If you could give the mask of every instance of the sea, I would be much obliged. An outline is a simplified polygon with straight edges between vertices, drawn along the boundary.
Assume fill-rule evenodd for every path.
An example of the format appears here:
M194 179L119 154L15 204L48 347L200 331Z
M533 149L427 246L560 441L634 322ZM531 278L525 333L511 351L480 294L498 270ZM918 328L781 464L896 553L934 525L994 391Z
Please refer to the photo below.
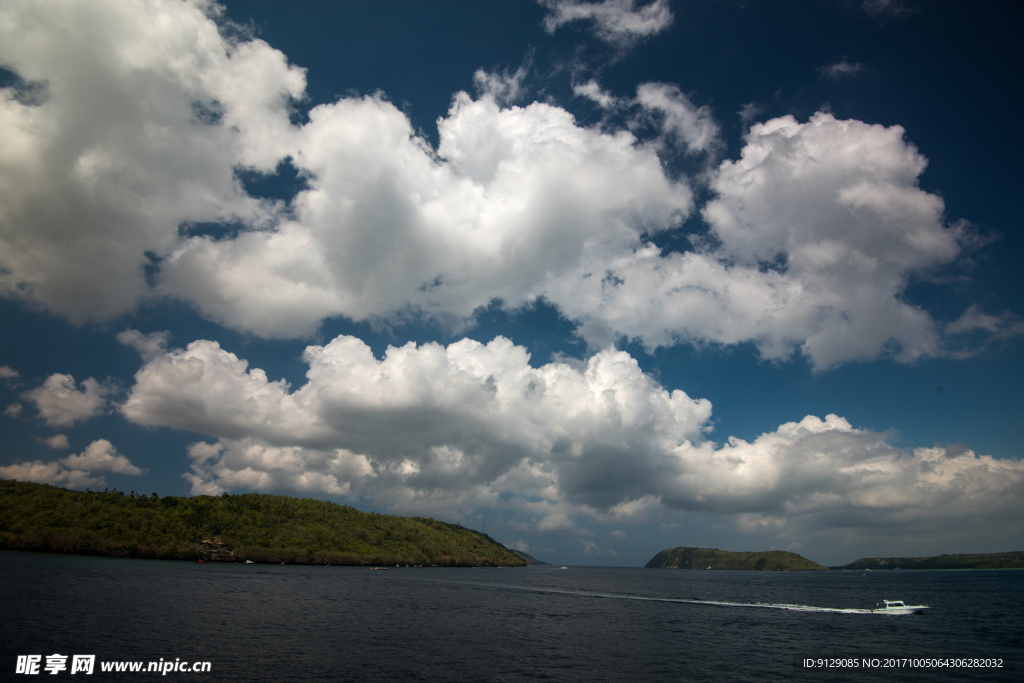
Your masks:
M1022 681L1024 672L1024 570L763 572L555 566L516 568L386 568L213 563L204 565L184 562L0 551L0 680L337 681L754 681ZM931 606L925 614L897 615L865 612L884 598ZM93 655L93 673L71 672L74 655ZM140 662L141 671L103 669ZM24 673L35 655L38 675Z

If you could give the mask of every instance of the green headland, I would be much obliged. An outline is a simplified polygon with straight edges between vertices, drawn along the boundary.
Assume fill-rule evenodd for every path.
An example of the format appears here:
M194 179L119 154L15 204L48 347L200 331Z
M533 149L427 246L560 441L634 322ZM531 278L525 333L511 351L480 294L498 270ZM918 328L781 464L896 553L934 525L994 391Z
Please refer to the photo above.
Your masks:
M43 551L127 557L221 561L348 565L497 566L526 566L527 560L480 532L428 518L365 513L348 506L323 501L264 494L183 497L129 494L116 491L82 492L46 485L0 480L0 549Z
M827 570L828 568L805 558L795 553L783 551L747 552L733 552L714 549L682 547L661 551L646 564L647 568L741 570L790 571Z

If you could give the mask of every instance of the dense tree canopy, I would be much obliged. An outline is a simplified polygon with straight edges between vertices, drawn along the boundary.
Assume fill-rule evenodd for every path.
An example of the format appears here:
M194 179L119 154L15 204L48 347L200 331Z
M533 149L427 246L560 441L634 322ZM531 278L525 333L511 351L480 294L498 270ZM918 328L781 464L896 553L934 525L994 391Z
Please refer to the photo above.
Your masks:
M323 501L262 494L180 497L109 491L74 491L46 485L0 480L0 548L149 558L196 559L202 556L242 561L361 565L524 566L525 561L485 534L428 518L363 513L349 506Z

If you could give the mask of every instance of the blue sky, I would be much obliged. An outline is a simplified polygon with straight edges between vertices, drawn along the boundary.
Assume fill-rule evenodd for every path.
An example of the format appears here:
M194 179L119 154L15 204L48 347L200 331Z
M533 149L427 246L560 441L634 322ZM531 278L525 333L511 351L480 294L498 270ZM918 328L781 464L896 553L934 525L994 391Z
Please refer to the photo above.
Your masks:
M62 485L182 495L261 491L330 499L368 510L433 516L477 528L549 562L640 566L660 549L688 544L736 550L790 549L829 565L867 556L1018 550L1023 536L1022 397L1021 238L1015 200L1022 143L1015 129L1020 12L1000 2L981 6L875 0L776 3L552 0L499 3L9 2L0 11L0 136L0 382L0 476Z

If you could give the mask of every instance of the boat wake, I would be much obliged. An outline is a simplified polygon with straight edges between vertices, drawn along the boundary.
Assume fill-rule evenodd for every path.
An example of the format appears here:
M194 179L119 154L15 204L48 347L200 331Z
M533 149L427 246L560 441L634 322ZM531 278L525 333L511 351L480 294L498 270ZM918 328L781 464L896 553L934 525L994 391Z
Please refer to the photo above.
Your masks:
M533 592L559 594L598 598L645 601L684 604L705 605L723 607L734 607L783 610L805 612L855 614L879 614L869 609L821 607L797 604L775 603L751 603L673 598L654 597L580 591L571 591L530 587L515 587L520 589Z
M575 590L504 584L479 584L475 582L460 582L452 582L472 586L486 590L500 589L549 594L606 599L701 605L728 608L772 609L812 613L863 614L887 614L891 616L910 613L903 612L854 608L837 608L785 603L756 603L645 596L591 591Z

